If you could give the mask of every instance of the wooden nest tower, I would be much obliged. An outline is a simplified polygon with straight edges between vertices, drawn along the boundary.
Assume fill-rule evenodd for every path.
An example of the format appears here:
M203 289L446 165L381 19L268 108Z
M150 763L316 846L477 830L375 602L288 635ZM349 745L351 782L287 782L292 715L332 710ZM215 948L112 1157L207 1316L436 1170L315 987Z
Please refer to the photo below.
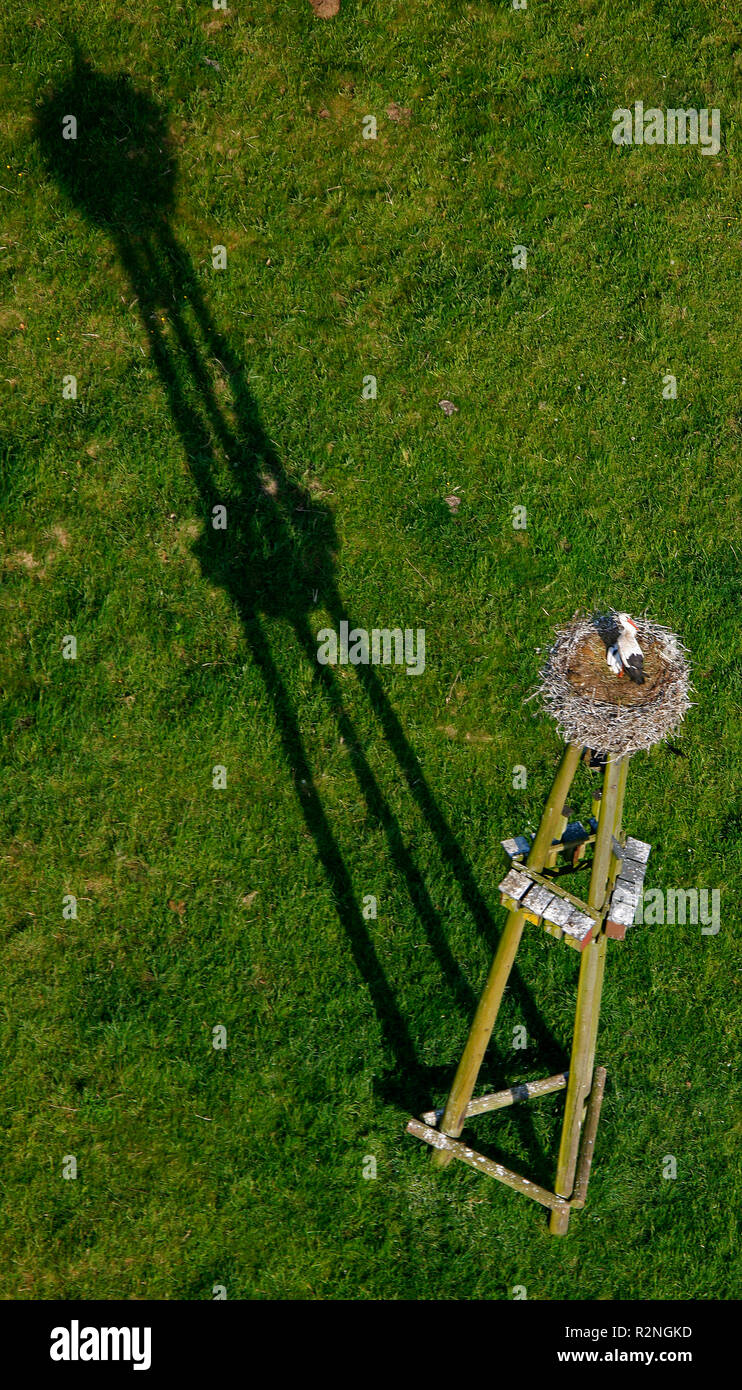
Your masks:
M434 1148L433 1163L442 1168L456 1158L530 1197L550 1210L550 1232L565 1235L571 1211L584 1206L606 1075L605 1067L594 1065L608 940L622 940L633 923L651 846L622 832L622 814L630 755L650 748L673 732L689 708L690 673L683 645L668 629L645 619L636 619L636 633L644 658L644 684L615 676L605 658L618 635L616 612L588 617L578 614L558 632L546 659L537 693L567 745L535 837L519 836L501 841L512 865L499 886L500 900L509 912L446 1106L409 1122L407 1130ZM570 1067L553 1076L472 1098L475 1085L526 923L539 927L581 953ZM458 1137L472 1117L559 1090L567 1091L554 1192L549 1191L473 1150ZM603 774L602 787L593 792L590 817L573 821L566 801L580 758ZM585 866L591 869L587 898L583 900L563 887L564 877Z

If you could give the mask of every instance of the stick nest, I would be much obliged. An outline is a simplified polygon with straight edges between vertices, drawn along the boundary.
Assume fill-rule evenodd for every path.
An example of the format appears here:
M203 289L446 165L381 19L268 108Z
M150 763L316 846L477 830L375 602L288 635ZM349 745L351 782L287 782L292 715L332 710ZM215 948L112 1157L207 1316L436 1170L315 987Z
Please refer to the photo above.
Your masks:
M612 673L606 662L607 649L619 638L615 611L589 617L576 613L570 622L559 629L540 675L542 681L537 691L544 711L556 720L558 731L565 741L584 746L597 753L620 756L649 748L667 737L678 727L690 706L690 670L684 646L672 631L645 618L636 618L637 639L644 655L644 685L635 685L626 674L621 678Z

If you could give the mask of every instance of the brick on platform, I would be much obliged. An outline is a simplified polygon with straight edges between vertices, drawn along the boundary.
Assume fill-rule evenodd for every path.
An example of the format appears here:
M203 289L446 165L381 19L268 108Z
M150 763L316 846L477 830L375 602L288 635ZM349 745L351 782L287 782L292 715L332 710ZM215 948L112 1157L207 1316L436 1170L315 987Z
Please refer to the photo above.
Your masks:
M632 837L627 837L623 850L620 870L615 883L605 924L605 934L612 939L624 940L627 930L633 923L646 872L651 845Z

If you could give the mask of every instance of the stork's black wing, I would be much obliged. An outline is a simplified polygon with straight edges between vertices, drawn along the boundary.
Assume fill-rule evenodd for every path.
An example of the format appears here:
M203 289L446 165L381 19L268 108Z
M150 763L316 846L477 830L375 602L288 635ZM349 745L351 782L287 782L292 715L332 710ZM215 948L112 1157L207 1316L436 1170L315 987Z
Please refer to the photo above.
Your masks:
M631 680L635 683L640 685L644 683L643 663L643 659L641 655L635 654L630 656L625 663L626 669Z

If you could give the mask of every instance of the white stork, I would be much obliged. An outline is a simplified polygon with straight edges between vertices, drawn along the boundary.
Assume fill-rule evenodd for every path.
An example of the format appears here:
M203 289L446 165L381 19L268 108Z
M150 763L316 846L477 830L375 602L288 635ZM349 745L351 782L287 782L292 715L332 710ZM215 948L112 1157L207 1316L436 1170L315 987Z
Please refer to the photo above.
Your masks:
M643 654L636 638L637 626L626 612L617 614L619 633L616 644L608 650L606 659L611 670L621 678L625 669L633 682L640 685L644 683Z

